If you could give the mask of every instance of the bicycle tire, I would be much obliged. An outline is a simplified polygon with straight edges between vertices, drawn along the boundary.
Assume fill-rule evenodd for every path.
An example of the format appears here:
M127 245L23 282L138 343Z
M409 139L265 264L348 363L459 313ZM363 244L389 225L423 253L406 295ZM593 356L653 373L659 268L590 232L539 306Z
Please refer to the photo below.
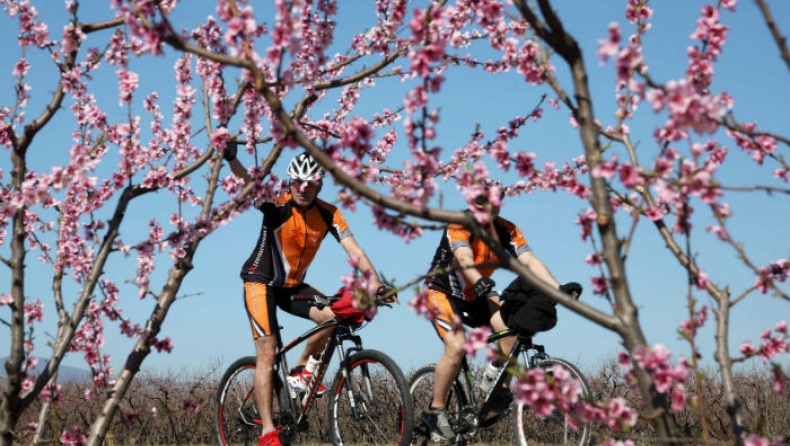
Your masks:
M253 378L255 369L256 357L248 356L236 360L226 371L220 381L215 400L215 428L218 444L222 446L249 445L256 443L261 432L260 423L260 417L253 396Z
M332 442L334 446L377 444L388 444L411 445L413 414L413 403L408 391L407 382L401 370L391 358L382 352L374 350L360 350L348 358L348 377L344 376L342 367L338 370L328 394L328 418ZM356 413L352 409L348 392L349 386L353 391Z
M590 427L588 423L580 423L578 430L572 428L569 421L569 415L556 411L552 415L539 419L528 406L514 402L515 407L512 413L512 426L516 446L541 445L571 445L586 446L590 439ZM569 374L569 380L578 380L580 385L580 398L587 401L591 400L592 394L588 382L576 366L565 360L557 358L548 358L538 363L540 367L553 376L552 368L557 365L565 369Z
M436 364L429 364L421 367L411 374L409 380L409 391L414 403L414 421L413 444L424 446L432 443L430 430L422 421L422 411L429 406L433 398L434 377ZM455 431L461 423L461 418L465 413L463 409L468 405L466 395L460 382L456 380L451 385L445 405L450 423ZM450 444L462 446L466 444L466 439L473 435L477 432L472 432L465 435L458 436L457 441Z
M215 399L215 432L219 446L256 445L261 432L261 421L257 406L254 399L253 388L256 360L255 356L247 356L238 359L227 369L220 381ZM293 418L290 414L288 409L280 410L280 406L287 408L282 401L289 396L276 372L273 376L273 391L275 404L273 408L273 420L276 425L290 425Z

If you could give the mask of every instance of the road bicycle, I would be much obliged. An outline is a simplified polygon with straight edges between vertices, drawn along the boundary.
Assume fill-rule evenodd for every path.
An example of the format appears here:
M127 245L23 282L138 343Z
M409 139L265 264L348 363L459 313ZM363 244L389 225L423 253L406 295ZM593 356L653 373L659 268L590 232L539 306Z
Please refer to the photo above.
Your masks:
M483 394L480 388L476 391L475 381L467 357L463 357L459 373L451 386L446 404L450 424L456 434L456 439L451 444L463 445L474 440L481 430L490 428L503 418L509 416L515 444L520 446L533 445L587 445L590 438L590 426L585 423L580 423L557 410L547 417L537 417L528 406L514 401L510 386L503 388L504 384L512 380L514 370L518 375L525 370L538 367L544 370L548 380L576 381L570 388L578 389L580 399L591 401L590 386L578 368L566 360L549 356L542 345L534 344L532 336L521 335L511 328L489 335L488 343L493 344L506 337L516 335L517 339L503 364L500 368L490 389ZM414 400L415 414L413 444L424 445L431 441L431 433L421 419L421 411L431 402L436 364L430 364L421 367L410 375L409 390Z
M361 337L354 333L365 325L336 317L307 330L285 346L279 339L273 377L273 420L280 433L282 445L323 442L326 434L336 446L346 445L387 444L410 445L414 415L412 399L408 392L406 377L392 358L380 351L363 348ZM237 359L226 371L220 381L216 399L215 417L217 438L220 446L243 445L256 445L261 431L261 421L253 395L253 377L256 364L254 355ZM286 354L315 334L327 328L333 329L305 392L297 392L288 383L289 369ZM335 353L339 358L337 370L328 392L320 397L316 392ZM305 300L320 308L330 304L337 296L293 296L293 299ZM326 420L313 413L320 410L323 402L327 411ZM391 306L385 301L376 301L377 306Z

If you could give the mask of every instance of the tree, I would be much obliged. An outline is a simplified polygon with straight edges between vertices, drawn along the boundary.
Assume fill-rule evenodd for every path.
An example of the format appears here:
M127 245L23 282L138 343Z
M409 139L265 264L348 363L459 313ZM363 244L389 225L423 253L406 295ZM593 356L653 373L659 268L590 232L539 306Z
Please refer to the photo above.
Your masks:
M490 175L518 177L507 185L510 195L562 190L590 208L578 216L583 240L592 250L588 261L598 270L591 287L609 305L606 310L574 300L540 282L488 239L506 267L529 281L560 304L618 335L626 351L622 356L645 402L644 410L662 441L679 442L671 411L687 406L704 412L704 403L686 394L684 387L700 358L694 346L698 330L713 312L717 336L716 359L731 412L732 432L738 444L752 442L759 426L745 426L732 373L735 363L760 354L768 361L789 350L787 326L780 321L758 348L746 343L734 357L729 344L731 309L755 295L771 292L787 302L790 298L782 288L790 263L786 258L758 265L729 229L725 192L741 188L775 201L787 195L787 164L779 148L790 145L790 138L756 125L753 117L737 117L726 89L714 88L714 66L727 45L726 14L734 14L735 0L702 6L684 70L659 80L647 63L642 41L648 39L653 11L647 1L629 0L620 24L611 26L596 55L616 68L615 120L595 115L598 99L587 82L590 71L578 41L549 0L502 2L376 2L376 19L345 35L339 33L361 24L334 22L343 3L328 1L277 1L266 7L233 0L217 2L216 15L196 21L178 1L112 1L112 11L86 11L80 3L65 3L70 20L57 41L31 2L2 0L5 13L18 23L20 52L14 73L15 102L0 109L0 141L9 151L11 170L0 191L2 259L11 274L10 290L0 296L11 341L0 412L1 444L13 443L21 414L32 400L55 392L58 368L67 352L81 352L93 370L96 390L104 400L103 414L93 422L85 442L99 445L124 393L152 348L167 351L171 340L158 338L162 325L190 270L198 245L218 228L250 208L252 197L274 193L281 182L270 170L283 152L300 146L313 154L342 188L338 198L350 209L361 203L375 215L378 226L408 240L420 236L427 222L462 223L487 240L477 217L440 208L441 183L463 187L466 201L474 200L480 181ZM629 249L640 242L636 226L649 221L679 265L688 272L688 319L680 327L694 354L672 366L670 353L647 342L626 267ZM517 76L522 87L543 97L487 136L482 128L469 128L470 138L455 150L435 142L441 133L439 96L444 82L465 70L491 73L491 83ZM538 168L520 139L546 120L545 103L568 112L585 156ZM58 322L45 372L32 375L42 302L26 295L28 261L34 253L48 266ZM706 274L704 254L693 247L706 231L720 239L755 279L755 285L733 294L726 276L716 282ZM152 301L150 316L141 324L122 317L121 279L105 273L116 257L137 255L133 282L140 298ZM36 163L48 125L61 115L70 122L72 141L65 163L54 168ZM156 64L165 55L175 58L173 93L143 92L136 62ZM119 373L109 370L101 349L105 322L138 340ZM728 147L739 147L764 172L759 184L730 186L718 173L723 164L745 162ZM258 163L250 172L258 181L246 187L223 166L222 154L232 146ZM612 414L607 401L582 403L580 413L627 428L633 411ZM790 70L790 52L765 0L756 0L777 52ZM32 106L29 78L34 70L52 70L49 103ZM639 113L657 113L665 122L637 138L628 127ZM121 115L100 94L114 75ZM718 223L701 231L695 207L704 207ZM39 441L46 424L46 406L29 435ZM777 388L784 390L788 372L774 366ZM396 102L376 92L392 88L401 93ZM145 232L128 220L134 205L135 221L149 221ZM62 442L80 441L81 432L63 433ZM151 274L162 264L168 271L160 277ZM704 295L716 308L698 305ZM341 44L345 53L329 54ZM160 105L172 99L172 111Z

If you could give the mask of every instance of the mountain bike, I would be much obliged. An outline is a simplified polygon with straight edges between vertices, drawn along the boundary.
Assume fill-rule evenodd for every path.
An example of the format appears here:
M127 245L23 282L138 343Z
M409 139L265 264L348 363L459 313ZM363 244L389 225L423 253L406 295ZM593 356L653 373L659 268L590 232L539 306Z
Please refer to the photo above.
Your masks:
M516 445L525 446L529 444L546 445L587 445L590 438L590 428L588 424L580 423L558 410L543 418L538 417L528 406L514 401L510 387L502 386L512 380L513 372L517 373L538 367L544 370L548 380L576 381L566 388L579 390L579 398L589 401L591 397L590 386L578 368L566 360L549 356L542 345L533 344L532 336L520 335L511 328L489 335L488 343L492 344L506 337L516 335L517 339L495 378L490 390L481 395L480 390L476 391L475 381L466 356L462 360L460 371L450 388L446 405L451 426L456 434L456 440L450 444L464 445L474 440L481 430L492 427L501 419L510 416L511 427ZM430 364L421 367L411 374L409 381L409 390L414 400L415 416L413 439L414 444L424 445L431 441L431 433L420 417L422 409L431 402L436 364Z
M279 339L273 377L273 420L280 433L282 445L322 442L327 433L334 445L396 444L410 445L413 422L413 405L404 374L392 358L380 351L363 348L361 337L354 333L365 325L336 317L304 332L285 346ZM255 356L246 356L235 361L226 371L220 381L216 399L215 416L217 439L220 446L243 445L256 445L261 431L261 421L253 395L253 377L256 365ZM320 357L312 379L304 392L298 392L288 383L289 369L286 354L320 331L332 327L332 332ZM339 358L337 371L328 392L319 398L317 390L335 353ZM299 296L291 298L307 301L320 308L330 304L337 296ZM319 410L320 402L326 404L327 416L324 420L312 413ZM375 301L378 306L392 306L386 301Z

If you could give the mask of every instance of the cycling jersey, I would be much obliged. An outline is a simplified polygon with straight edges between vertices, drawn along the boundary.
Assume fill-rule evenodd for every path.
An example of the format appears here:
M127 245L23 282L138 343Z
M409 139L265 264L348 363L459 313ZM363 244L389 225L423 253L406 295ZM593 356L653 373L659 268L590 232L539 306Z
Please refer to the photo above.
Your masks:
M347 222L338 208L317 198L312 205L305 209L300 209L292 203L290 192L271 202L266 202L256 207L265 215L259 237L254 250L244 264L241 273L242 279L246 282L254 282L282 288L290 288L302 283L309 267L326 235L330 233L339 241L352 235Z
M465 246L472 249L475 265L498 263L498 258L495 254L483 241L473 237L470 231L457 224L449 224L445 230L432 262L430 271L447 271L448 267L458 266L453 253L457 248ZM456 270L429 275L425 283L428 288L446 293L450 297L467 301L475 301L475 296L472 283L467 283L461 269ZM511 222L500 217L496 217L493 223L496 235L507 252L515 257L530 250L526 240L518 227ZM480 266L476 268L484 277L490 277L495 268L491 266Z

